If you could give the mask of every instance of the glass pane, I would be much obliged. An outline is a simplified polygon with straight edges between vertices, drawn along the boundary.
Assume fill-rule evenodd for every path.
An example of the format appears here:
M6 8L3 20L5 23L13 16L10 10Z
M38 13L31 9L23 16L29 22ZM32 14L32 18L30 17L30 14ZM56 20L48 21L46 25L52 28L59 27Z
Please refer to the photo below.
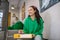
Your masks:
M3 13L4 12L0 11L0 30L2 30L2 21Z
M3 13L1 11L0 13L0 17L3 17Z

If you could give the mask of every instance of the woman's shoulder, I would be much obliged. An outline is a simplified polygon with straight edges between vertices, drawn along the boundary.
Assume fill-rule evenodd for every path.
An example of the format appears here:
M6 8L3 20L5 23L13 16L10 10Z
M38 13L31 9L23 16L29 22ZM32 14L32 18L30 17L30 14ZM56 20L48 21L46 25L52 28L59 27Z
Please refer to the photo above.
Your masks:
M26 18L24 20L28 21L26 20L29 20L29 17Z
M40 20L43 20L42 16L41 18L40 16Z
M29 20L29 17L28 17L24 19L24 23L25 22Z
M44 21L42 17L40 18L40 22L43 22L44 24Z

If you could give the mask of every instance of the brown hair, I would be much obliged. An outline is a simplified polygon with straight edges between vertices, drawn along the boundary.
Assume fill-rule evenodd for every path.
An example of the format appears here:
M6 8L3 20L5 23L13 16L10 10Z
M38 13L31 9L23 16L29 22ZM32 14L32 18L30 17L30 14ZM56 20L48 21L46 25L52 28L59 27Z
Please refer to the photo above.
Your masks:
M29 6L32 7L35 11L36 9L35 16L37 20L37 23L40 24L40 20L41 16L39 14L39 9L38 11L37 7L33 6ZM29 16L30 16L30 15L29 14Z

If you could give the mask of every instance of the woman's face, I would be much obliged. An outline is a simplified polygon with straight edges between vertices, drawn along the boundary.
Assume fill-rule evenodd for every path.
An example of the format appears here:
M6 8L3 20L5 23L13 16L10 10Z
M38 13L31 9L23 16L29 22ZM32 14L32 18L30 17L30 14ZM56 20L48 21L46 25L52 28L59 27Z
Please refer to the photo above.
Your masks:
M28 11L30 16L35 15L35 10L31 7L29 7Z

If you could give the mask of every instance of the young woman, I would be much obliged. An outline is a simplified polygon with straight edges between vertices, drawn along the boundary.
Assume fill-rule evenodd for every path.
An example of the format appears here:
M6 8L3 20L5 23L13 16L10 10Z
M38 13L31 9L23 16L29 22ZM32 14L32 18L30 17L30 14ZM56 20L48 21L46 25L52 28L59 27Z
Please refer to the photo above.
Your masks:
M42 18L39 14L39 13L38 9L34 6L30 6L28 10L29 14L29 15L24 21L24 29L23 27L24 33L29 34L33 34L34 40L42 40L42 36L43 28L43 24L44 22Z

